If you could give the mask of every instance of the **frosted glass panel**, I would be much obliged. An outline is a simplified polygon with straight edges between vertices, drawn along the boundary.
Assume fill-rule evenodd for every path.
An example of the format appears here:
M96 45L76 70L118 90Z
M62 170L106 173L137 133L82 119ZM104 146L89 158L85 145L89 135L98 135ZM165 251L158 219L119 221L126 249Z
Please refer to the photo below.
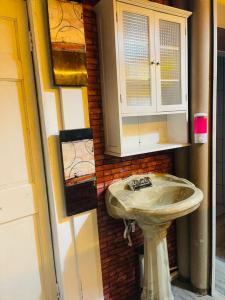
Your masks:
M160 48L161 80L161 97L162 105L176 105L182 103L181 88L181 45L180 24L164 20L159 20L160 34Z
M147 106L151 105L151 89L150 66L150 57L149 26L149 18L150 17L129 12L123 12L124 55L125 62L126 98L128 106Z

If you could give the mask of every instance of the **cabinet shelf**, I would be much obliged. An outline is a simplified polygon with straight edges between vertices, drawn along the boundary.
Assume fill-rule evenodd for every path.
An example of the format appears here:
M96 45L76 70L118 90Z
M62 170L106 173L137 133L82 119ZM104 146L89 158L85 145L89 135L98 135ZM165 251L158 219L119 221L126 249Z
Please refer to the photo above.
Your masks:
M153 112L148 112L132 113L125 113L127 114L123 113L122 116L121 114L122 118L130 117L134 117L149 116L154 116L167 115L182 114L186 114L186 109L182 110L180 110L174 111L176 110L171 111L167 111Z
M132 81L135 83L138 82L146 82L150 81L150 78L144 78L139 76L135 77L129 77L131 76L127 77L126 78L127 82ZM180 79L161 79L161 82L180 82Z
M150 81L150 78L145 77L147 78L141 77L139 74L137 77L129 76L126 77L127 83L129 81L133 81L135 83L141 81L141 82L144 81L145 82Z
M180 47L168 46L160 46L160 49L163 50L179 51L182 49Z
M105 150L105 154L120 157L124 157L136 155L140 154L144 154L153 152L157 152L161 151L170 150L174 149L179 148L187 147L191 145L190 143L161 143L163 144L158 144L147 147L138 147L131 149L130 150L130 151L123 152L120 154Z
M180 79L161 79L161 82L180 82Z

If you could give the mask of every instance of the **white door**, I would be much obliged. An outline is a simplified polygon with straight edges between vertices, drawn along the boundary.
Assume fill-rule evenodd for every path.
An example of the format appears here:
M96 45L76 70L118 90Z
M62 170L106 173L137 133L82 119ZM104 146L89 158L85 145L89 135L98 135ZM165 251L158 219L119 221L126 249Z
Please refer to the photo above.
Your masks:
M0 0L0 135L1 139L0 148L0 266L0 300L40 300L45 299L56 300L56 292L53 256L52 252L47 200L45 190L45 185L37 109L31 58L29 49L28 26L26 4L25 0Z
M154 35L154 12L150 11L150 10L127 4L117 3L118 25L119 57L119 63L121 92L122 112L124 115L135 114L146 114L156 111L155 74L155 58Z
M155 36L156 58L156 74L157 96L157 111L170 111L187 110L187 89L186 85L187 79L187 65L186 56L187 58L186 50L187 44L185 31L186 23L186 19L161 13L155 13Z

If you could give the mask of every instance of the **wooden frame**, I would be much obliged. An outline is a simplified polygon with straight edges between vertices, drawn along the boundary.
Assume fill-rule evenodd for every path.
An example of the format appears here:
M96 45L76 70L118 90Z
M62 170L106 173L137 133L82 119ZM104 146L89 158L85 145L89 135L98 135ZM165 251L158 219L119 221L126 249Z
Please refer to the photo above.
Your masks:
M87 86L86 51L83 17L83 11L82 4L67 1L57 0L47 0L49 28L49 33L51 54L52 68L54 84L58 86Z
M62 160L64 180L65 202L67 215L70 216L97 208L97 194L95 180L96 182L93 142L92 132L90 128L84 128L86 129L66 130L60 131L59 137Z
M157 112L176 111L187 110L187 101L186 97L187 93L186 86L186 79L187 81L186 72L187 61L186 48L186 21L183 17L173 16L163 13L155 13L155 21L156 25L155 26L156 30L155 39L156 48L159 50L156 53L156 61L160 63L161 62L160 51L159 52L160 46L160 34L159 29L160 31L159 24L160 20L163 20L178 24L180 25L181 53L181 57L180 61L181 67L181 104L165 105L162 104L161 87L161 65L156 66L156 75L157 97Z
M128 114L147 113L156 112L156 101L155 78L155 64L150 63L155 61L154 33L154 13L144 8L138 8L138 14L137 9L135 6L121 3L117 3L117 15L118 21L117 32L119 44L119 58L120 80L121 83L120 88L121 98L122 114L124 115ZM123 33L123 13L125 11L133 13L140 15L147 16L149 21L149 62L150 68L149 68L151 80L151 86L150 90L151 94L150 96L151 100L151 105L145 106L136 106L128 107L126 99L127 98L126 91L126 83L125 85L126 79L124 57L124 49L123 40L124 42Z

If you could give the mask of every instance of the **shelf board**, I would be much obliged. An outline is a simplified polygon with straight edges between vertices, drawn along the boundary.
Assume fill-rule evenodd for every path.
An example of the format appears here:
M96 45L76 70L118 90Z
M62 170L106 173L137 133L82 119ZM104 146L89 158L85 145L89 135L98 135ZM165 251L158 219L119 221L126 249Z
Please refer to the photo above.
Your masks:
M129 117L133 117L150 116L154 116L165 115L178 114L182 114L187 113L187 110L179 110L175 111L169 111L153 112L143 112L145 111L138 113L132 113L124 114L123 112L122 117L122 118Z
M176 50L174 51L179 51L182 49L180 47L168 46L160 46L160 49L167 50L174 50L172 51Z
M161 82L180 82L180 79L161 79Z
M174 149L178 148L187 147L191 145L192 144L186 143L164 143L162 144L156 144L151 146L145 147L142 148L142 147L135 148L131 150L126 152L122 152L121 154L117 153L110 152L106 151L105 154L111 155L119 157L123 157L137 155L149 153L162 151Z
M136 75L138 76L133 77L129 76L126 77L126 81L133 81L135 82L140 81L138 82L142 81L140 82L145 81L146 82L151 81L149 80L151 79L146 77L146 78Z
M132 81L137 82L137 81L141 82L145 81L143 82L147 82L151 79L149 78L141 78L137 76L138 77L126 77L126 81ZM182 80L178 79L161 79L161 82L179 82Z

